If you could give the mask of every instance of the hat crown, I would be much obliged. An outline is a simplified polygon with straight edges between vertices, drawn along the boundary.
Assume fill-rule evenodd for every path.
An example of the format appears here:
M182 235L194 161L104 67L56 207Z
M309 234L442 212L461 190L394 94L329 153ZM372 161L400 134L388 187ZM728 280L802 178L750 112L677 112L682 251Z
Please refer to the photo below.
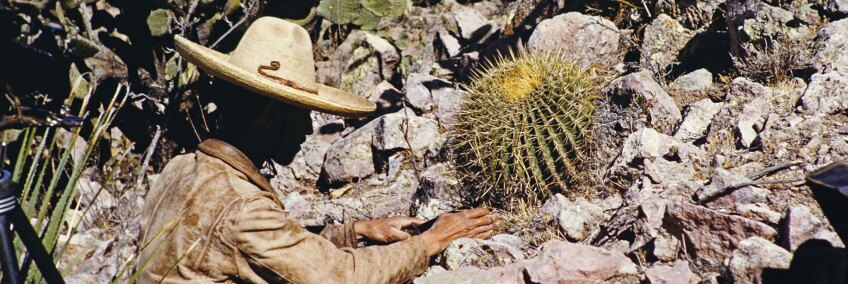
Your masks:
M233 65L270 79L281 78L295 83L305 88L315 90L317 86L311 40L306 30L298 25L275 17L260 17L247 30L234 51L230 54L229 61Z

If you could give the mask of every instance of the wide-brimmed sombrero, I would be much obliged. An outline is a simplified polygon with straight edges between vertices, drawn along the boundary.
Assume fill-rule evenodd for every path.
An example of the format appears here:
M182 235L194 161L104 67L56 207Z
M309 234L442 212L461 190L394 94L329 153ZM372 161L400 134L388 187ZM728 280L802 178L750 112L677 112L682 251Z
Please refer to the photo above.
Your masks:
M176 50L183 58L216 77L259 94L300 107L337 115L352 117L362 117L375 111L375 104L366 99L342 90L316 83L315 68L310 37L305 29L298 25L281 19L270 17L263 17L258 19L249 27L236 48L228 55L224 54L190 41L178 35L174 37Z

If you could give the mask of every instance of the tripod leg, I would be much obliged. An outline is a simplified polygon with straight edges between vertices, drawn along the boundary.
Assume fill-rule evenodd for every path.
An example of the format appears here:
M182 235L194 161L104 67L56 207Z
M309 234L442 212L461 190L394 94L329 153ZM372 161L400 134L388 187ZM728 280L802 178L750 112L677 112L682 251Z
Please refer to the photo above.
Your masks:
M26 247L47 283L65 283L61 275L57 269L51 255L46 250L41 242L41 238L37 235L32 226L20 207L15 207L9 214L17 232L19 237Z
M3 278L5 283L16 284L22 283L22 281L18 265L16 259L16 255L13 245L13 240L10 228L10 217L6 214L0 214L0 265L2 265Z

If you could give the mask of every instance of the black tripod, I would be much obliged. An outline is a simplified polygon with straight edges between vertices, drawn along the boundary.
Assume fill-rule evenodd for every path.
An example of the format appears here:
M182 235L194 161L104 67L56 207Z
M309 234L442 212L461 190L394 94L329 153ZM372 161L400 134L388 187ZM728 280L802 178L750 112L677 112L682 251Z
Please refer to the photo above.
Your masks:
M24 261L24 266L19 268L17 262L16 255L13 245L13 231L17 232L20 239L27 249L32 259L36 264L47 283L65 283L55 265L52 256L46 250L37 234L19 205L17 201L20 190L18 186L12 182L12 177L9 171L3 169L2 162L6 146L4 143L0 148L0 264L2 268L4 283L22 283L29 268L29 261Z

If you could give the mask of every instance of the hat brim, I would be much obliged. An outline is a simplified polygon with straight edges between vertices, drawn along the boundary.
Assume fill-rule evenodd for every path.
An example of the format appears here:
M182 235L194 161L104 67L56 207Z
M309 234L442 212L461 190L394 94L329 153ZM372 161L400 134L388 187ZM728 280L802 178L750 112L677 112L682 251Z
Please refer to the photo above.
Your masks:
M376 107L373 102L345 91L317 83L317 94L290 87L260 76L229 63L229 56L190 41L176 34L174 38L176 49L183 58L216 77L261 95L303 108L341 116L354 117L362 117L374 112Z

